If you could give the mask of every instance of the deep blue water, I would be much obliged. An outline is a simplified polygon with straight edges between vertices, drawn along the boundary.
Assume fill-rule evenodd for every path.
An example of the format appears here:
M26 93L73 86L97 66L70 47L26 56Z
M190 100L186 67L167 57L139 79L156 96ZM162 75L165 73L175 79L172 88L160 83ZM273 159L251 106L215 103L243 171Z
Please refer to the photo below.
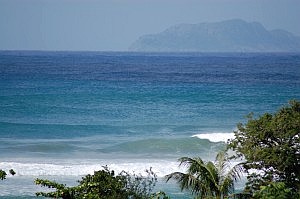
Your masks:
M257 116L266 112L274 112L284 105L291 99L300 99L300 54L199 54L195 53L173 54L98 52L41 52L19 51L0 51L0 168L8 169L13 166L19 175L0 184L0 195L7 195L22 182L40 176L56 176L77 177L91 172L107 164L115 170L130 169L141 171L150 166L162 176L178 169L176 159L184 155L194 156L198 155L207 159L213 159L217 151L224 147L224 142L214 142L216 135L226 138L235 128L237 123L246 121L244 116L253 111ZM24 186L17 194L22 195L34 193L34 188ZM210 140L191 136L205 134Z

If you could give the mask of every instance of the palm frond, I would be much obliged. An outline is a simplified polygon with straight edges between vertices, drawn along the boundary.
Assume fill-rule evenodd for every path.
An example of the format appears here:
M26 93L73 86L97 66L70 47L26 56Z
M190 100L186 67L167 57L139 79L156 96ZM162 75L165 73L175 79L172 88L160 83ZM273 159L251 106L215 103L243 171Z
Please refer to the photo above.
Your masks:
M177 181L177 183L179 183L181 191L185 189L190 190L191 190L192 193L198 193L203 191L205 186L204 185L201 181L201 179L199 179L195 176L188 173L176 172L174 172L166 176L166 181L168 181L171 179L173 179Z
M228 154L225 152L220 152L217 156L215 162L204 162L201 158L197 157L195 158L183 157L179 159L180 163L179 166L183 166L187 168L187 173L175 172L170 174L166 176L167 182L171 179L175 180L179 183L181 190L187 189L201 198L206 197L204 198L220 196L225 196L232 192L234 187L234 181L240 178L240 174L242 171L242 165L237 165L232 167L228 158Z
M208 182L209 182L211 189L216 190L217 190L217 189L219 182L218 170L214 164L214 163L211 162L207 162L205 166L206 171L203 176L205 179L206 177Z
M218 165L220 182L219 185L219 189L223 195L233 192L234 188L234 182L241 178L241 173L243 172L243 168L240 164L233 166L232 166L230 161L226 152L221 152L217 155L216 160L216 165Z
M234 180L235 181L239 180L240 178L241 180L241 175L244 171L244 169L242 165L243 164L238 164L234 166L228 171L228 172L226 176L227 176Z

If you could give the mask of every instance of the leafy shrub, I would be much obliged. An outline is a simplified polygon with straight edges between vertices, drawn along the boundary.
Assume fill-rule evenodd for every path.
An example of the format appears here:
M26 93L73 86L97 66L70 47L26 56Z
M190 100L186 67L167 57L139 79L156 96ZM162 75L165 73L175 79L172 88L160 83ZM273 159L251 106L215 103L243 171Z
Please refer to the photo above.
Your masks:
M147 176L145 177L140 174L139 175L135 174L131 175L130 173L123 171L120 174L116 175L115 172L110 170L105 166L103 170L95 171L93 175L87 175L80 180L78 186L72 187L68 187L65 185L55 182L47 180L40 179L36 179L35 182L36 184L41 186L55 189L55 192L40 192L36 193L37 196L41 196L53 198L74 199L84 198L91 199L129 199L127 198L135 199L160 198L167 199L168 197L162 192L152 193L157 181L157 175L151 170L153 169L146 170Z

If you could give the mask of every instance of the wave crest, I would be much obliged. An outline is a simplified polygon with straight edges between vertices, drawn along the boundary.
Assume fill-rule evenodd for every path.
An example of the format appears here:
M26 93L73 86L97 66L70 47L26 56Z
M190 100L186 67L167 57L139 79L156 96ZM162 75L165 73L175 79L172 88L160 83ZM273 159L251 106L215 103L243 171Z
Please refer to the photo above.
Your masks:
M192 156L199 155L203 156L212 155L216 154L220 150L224 149L224 143L213 143L208 140L202 139L197 139L189 137L187 138L160 138L146 139L127 142L119 144L99 150L103 153L119 153L121 152L130 154L141 155L149 155L153 157L176 157L176 158L187 155Z
M44 176L83 176L88 174L92 174L93 172L98 170L102 170L104 165L108 166L109 169L116 171L116 173L120 173L122 171L126 171L130 173L139 173L143 175L147 173L144 172L151 167L158 177L163 177L168 174L177 171L181 170L178 166L178 162L174 161L160 160L153 161L147 160L136 162L123 162L119 163L113 162L106 164L102 162L85 163L73 164L64 163L60 164L44 163L32 163L10 162L1 162L0 165L1 169L7 171L12 168L16 171L16 176L31 176L35 177Z
M230 139L233 139L234 137L234 133L206 133L202 134L197 134L192 136L192 137L196 137L202 139L206 139L210 141L211 142L226 142Z

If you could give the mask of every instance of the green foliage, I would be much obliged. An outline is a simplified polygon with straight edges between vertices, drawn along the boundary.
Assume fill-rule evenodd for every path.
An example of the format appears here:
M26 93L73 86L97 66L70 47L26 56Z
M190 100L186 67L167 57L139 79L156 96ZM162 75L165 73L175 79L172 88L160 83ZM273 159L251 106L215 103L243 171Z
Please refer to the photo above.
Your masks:
M129 194L135 197L133 198L151 198L152 194L153 196L152 192L156 184L157 180L157 176L152 170L152 168L148 169L150 170L146 170L147 176L145 177L140 174L135 174L131 175L130 173L123 171L119 174L125 178L126 186L126 190L127 190L131 193Z
M160 192L153 194L152 191L157 181L157 178L155 174L151 169L146 171L148 175L145 177L135 174L131 175L123 170L119 175L115 175L114 171L110 171L106 166L104 169L105 170L95 171L93 175L88 175L84 177L79 181L79 185L74 187L66 187L66 185L61 184L47 180L37 179L35 181L36 184L45 187L57 189L53 192L40 192L36 193L37 196L41 196L53 198L74 199L84 198L93 199L126 199L130 198L135 199L147 199L145 198L167 199L168 197L162 192Z
M49 188L53 188L57 190L55 192L51 192L47 193L41 192L36 193L36 196L41 196L55 198L65 198L63 199L73 198L73 192L74 192L72 188L67 188L66 185L61 184L47 180L40 179L36 179L35 182L37 185L41 185L41 186Z
M11 175L15 175L17 173L12 169L10 169L9 172Z
M300 113L300 103L297 101L290 101L289 105L282 108L274 114L267 113L261 116L257 119L253 119L253 114L249 115L247 124L238 124L238 131L235 132L235 139L231 140L229 147L236 151L237 154L235 158L244 158L243 166L248 172L254 169L260 172L254 173L249 172L248 181L246 190L252 192L259 190L261 186L267 186L270 182L283 181L287 187L290 188L296 192L300 189Z
M0 179L3 180L6 178L7 173L5 171L1 170L0 171Z
M286 187L285 183L281 182L275 182L271 183L266 186L261 186L259 191L258 191L254 194L254 198L257 199L284 199L299 198L299 195L298 195L290 190L292 189Z
M166 193L161 191L156 193L151 194L150 199L170 199L170 197L166 195Z
M234 181L240 178L241 166L237 165L232 168L225 152L220 152L217 156L215 162L205 162L199 157L195 158L183 157L179 159L180 163L180 166L187 166L187 173L177 172L172 173L166 176L167 182L171 179L175 179L179 183L181 190L186 189L197 195L197 198L215 198L219 199L221 198L228 197L228 194L234 192Z
M7 173L3 170L0 169L0 180L2 180L6 179ZM15 175L17 173L12 169L10 169L9 172L11 175Z
M82 198L125 198L121 196L127 195L125 187L125 181L124 176L115 176L115 175L114 171L110 171L106 168L105 170L96 171L95 170L94 175L88 175L82 178L79 185L76 190L77 191L79 196L82 196Z

